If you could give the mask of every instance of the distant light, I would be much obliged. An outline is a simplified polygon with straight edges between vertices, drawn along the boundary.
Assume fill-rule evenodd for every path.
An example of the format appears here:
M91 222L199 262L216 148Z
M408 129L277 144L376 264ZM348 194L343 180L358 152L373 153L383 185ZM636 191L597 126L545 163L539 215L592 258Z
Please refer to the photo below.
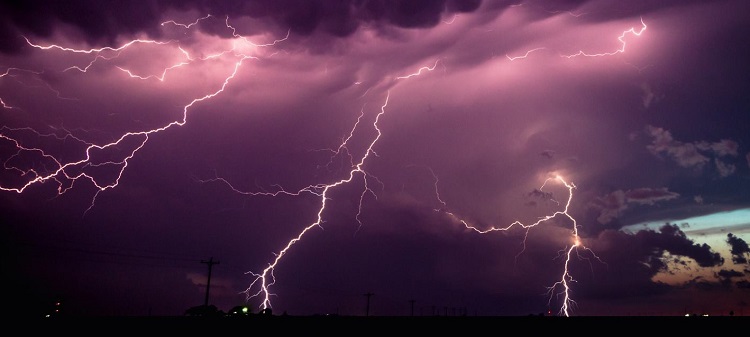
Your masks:
M242 312L246 314L248 312L248 308L247 307L243 307L242 310Z

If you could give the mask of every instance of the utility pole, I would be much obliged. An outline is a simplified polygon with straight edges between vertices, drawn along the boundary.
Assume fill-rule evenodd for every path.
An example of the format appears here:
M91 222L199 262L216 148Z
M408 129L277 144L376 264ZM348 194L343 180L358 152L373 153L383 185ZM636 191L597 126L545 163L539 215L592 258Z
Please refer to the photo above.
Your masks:
M363 295L367 297L366 306L366 316L370 316L369 315L370 297L375 294L369 292Z
M411 306L411 316L414 316L414 309L415 299L414 301L413 299L409 301Z
M214 264L218 264L221 262L217 261L213 261L213 257L211 257L208 261L202 260L201 259L201 263L204 263L208 265L208 275L206 287L205 301L204 304L205 307L208 307L209 299L209 293L211 276L212 268Z

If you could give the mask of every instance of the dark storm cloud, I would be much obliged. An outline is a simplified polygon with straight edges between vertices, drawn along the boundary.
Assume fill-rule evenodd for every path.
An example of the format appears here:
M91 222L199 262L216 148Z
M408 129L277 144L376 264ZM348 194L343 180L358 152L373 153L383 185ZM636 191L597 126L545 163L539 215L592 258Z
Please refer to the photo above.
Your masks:
M590 287L579 290L586 296L592 296L600 298L617 298L638 297L648 295L664 294L679 289L677 286L654 280L654 276L661 273L674 273L676 269L690 269L685 258L694 259L702 267L723 266L723 258L707 245L696 244L681 231L677 225L666 224L657 231L651 230L642 230L635 234L629 234L615 230L606 230L600 233L595 243L590 248L596 253L606 272L598 273L590 279L584 279L579 276L578 281L590 282ZM697 282L693 280L693 286L716 286L713 282ZM598 262L592 262L591 267L598 268ZM664 257L667 252L670 256Z
M735 285L739 288L742 288L741 282L745 282L745 274L739 271L734 270L722 269L715 273L715 276L719 284L725 287L730 287ZM738 281L733 281L736 279Z
M734 270L730 270L722 269L717 274L720 278L729 279L738 277L742 277L745 275L742 273Z
M600 233L595 243L589 246L597 255L602 263L593 262L590 266L599 270L588 279L579 274L578 282L588 282L590 286L579 290L587 297L612 299L643 296L649 294L659 294L667 292L671 289L670 285L652 280L654 276L661 272L668 270L668 262L663 259L664 248L654 242L647 244L641 241L636 237L617 230L605 230ZM660 233L652 233L656 236L663 235Z
M656 189L652 188L640 188L636 189L630 190L625 193L626 198L630 202L645 204L653 204L658 201L661 201L673 199L679 196L679 194L674 192L670 192L667 188L660 188Z
M686 236L677 225L666 224L657 231L648 229L640 231L634 235L615 230L607 230L600 233L596 242L590 247L607 266L606 273L600 275L596 282L591 281L591 288L583 291L599 296L616 297L662 293L673 289L671 285L653 280L653 277L660 273L672 273L676 267L683 268L689 268L685 258L693 259L701 266L706 267L719 266L723 265L724 261L720 254L715 252L706 244L697 244ZM664 256L669 253L669 257Z
M635 234L640 244L658 249L660 251L667 251L673 255L680 255L694 259L701 267L720 266L725 262L719 253L713 252L710 246L706 244L696 244L681 231L677 225L671 224L666 224L660 228L660 232L645 230Z
M746 256L750 256L750 248L747 243L743 239L736 236L731 233L727 233L727 242L731 248L732 261L737 264L745 264L749 262Z
M158 28L163 13L171 9L183 11L193 10L219 17L239 18L245 16L258 19L267 19L277 24L281 30L289 30L295 34L307 35L319 31L341 37L350 35L363 24L373 24L392 25L405 28L428 28L439 24L443 14L473 12L481 5L481 0L439 0L374 0L368 1L282 0L226 1L212 1L196 0L192 1L154 0L133 2L125 0L113 1L79 0L69 1L32 0L28 1L3 2L0 6L0 36L2 40L0 51L6 53L18 52L25 43L21 36L30 34L39 37L50 37L60 24L71 25L83 35L82 40L91 45L113 45L118 36L127 36L143 32L154 38L160 35Z
M634 15L628 8L638 8L641 13L666 7L701 1L667 1L657 2L639 1L635 6L630 2L620 7L616 4L607 4L607 10L598 10L598 2L589 0L557 1L490 1L485 4L480 0L344 0L337 1L315 0L253 0L249 1L167 0L149 0L136 2L125 0L106 1L88 0L58 1L48 0L0 2L0 52L13 53L21 51L26 42L20 36L29 35L43 38L50 37L61 24L68 25L78 30L82 40L93 46L112 45L119 36L133 36L139 33L144 33L153 38L160 37L159 24L163 14L169 10L184 11L193 10L219 17L263 19L275 24L280 31L289 30L292 34L306 35L318 32L343 37L352 34L362 25L390 25L403 28L429 28L438 25L445 14L471 13L484 6L490 11L499 12L511 6L524 6L542 9L543 16L537 19L575 10L588 10L587 5L592 4L595 15L588 13L582 16L584 20L603 21Z
M541 199L544 200L554 200L551 192L546 192L542 191L539 189L534 189L534 190L528 193L528 196Z

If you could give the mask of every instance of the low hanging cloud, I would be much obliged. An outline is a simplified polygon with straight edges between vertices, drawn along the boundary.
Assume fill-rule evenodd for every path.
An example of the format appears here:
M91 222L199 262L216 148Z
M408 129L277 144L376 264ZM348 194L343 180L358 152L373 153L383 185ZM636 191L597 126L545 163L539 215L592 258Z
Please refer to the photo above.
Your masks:
M590 207L599 210L598 222L605 224L620 216L628 208L628 204L653 205L659 202L671 200L680 197L678 193L670 191L666 188L639 188L625 191L621 190L616 190L604 196L596 198L591 202Z
M637 189L630 190L625 193L628 202L652 205L659 201L664 201L673 199L679 197L679 193L671 192L666 188L639 188Z
M742 277L744 276L744 274L740 272L734 270L730 270L722 269L717 273L717 277L724 279L728 279Z
M706 244L696 244L685 235L676 224L666 224L661 227L659 232L647 230L641 231L635 234L641 244L657 247L663 251L667 251L672 255L678 255L691 258L695 260L701 267L721 266L724 262L724 258L717 252L713 252L710 246Z
M680 166L687 168L693 168L700 170L713 160L717 171L721 177L727 177L735 172L736 166L733 164L725 162L721 158L729 156L734 157L738 156L738 143L732 140L724 139L717 142L697 141L699 142L684 142L673 139L671 132L662 128L649 125L646 128L646 133L653 139L651 144L647 145L647 149L653 154L657 156L665 155Z
M731 249L730 252L732 256L732 261L736 264L748 264L748 257L750 257L750 246L748 246L748 243L741 238L732 234L733 233L728 233L726 242L730 245Z
M606 273L600 274L600 278L584 291L595 293L600 296L615 298L624 296L621 288L623 284L640 285L639 287L630 287L625 293L629 296L640 296L646 293L662 293L679 289L663 282L655 281L654 276L663 273L673 273L676 265L683 269L689 264L687 260L693 260L702 267L715 267L724 265L724 259L707 244L697 244L692 240L675 224L668 223L657 229L645 229L632 234L616 230L606 230L600 233L597 242L602 247L593 247L599 257L608 264ZM725 272L721 275L728 277L735 275Z

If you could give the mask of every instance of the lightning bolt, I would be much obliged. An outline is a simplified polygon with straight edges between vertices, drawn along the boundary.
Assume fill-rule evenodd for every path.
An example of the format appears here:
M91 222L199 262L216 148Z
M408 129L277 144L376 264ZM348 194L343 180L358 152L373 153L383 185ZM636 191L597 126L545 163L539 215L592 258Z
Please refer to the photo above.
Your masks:
M517 220L505 226L490 226L484 229L478 228L454 213L447 210L447 204L440 196L438 188L438 176L430 169L434 179L436 198L443 207L433 210L446 215L453 220L458 222L468 229L480 234L485 234L493 232L501 232L508 231L519 226L525 233L522 250L516 256L516 258L525 251L526 240L531 229L560 217L570 220L572 230L571 234L570 247L564 250L564 267L560 279L548 288L549 300L550 305L554 297L563 297L560 313L561 315L570 316L571 305L575 304L571 297L570 283L575 281L572 277L569 270L569 265L572 257L580 248L589 252L598 260L601 261L593 252L582 244L581 239L578 233L578 225L576 219L570 215L569 210L570 205L573 199L573 191L576 187L575 184L566 181L562 176L558 175L546 179L540 188L540 192L550 180L555 181L565 186L568 191L568 197L563 209L542 217L535 222L526 224Z
M0 190L21 193L32 186L52 181L58 185L58 194L62 194L69 190L77 180L87 180L97 188L91 202L84 214L94 206L99 193L117 186L130 161L146 144L152 135L174 127L182 126L187 122L188 114L191 108L222 93L235 76L245 61L249 59L257 59L257 57L238 52L236 44L231 50L199 59L204 60L230 54L237 59L234 63L229 74L215 91L193 99L182 107L182 117L159 127L147 130L126 132L111 142L98 144L84 141L80 138L68 135L73 139L84 145L80 158L72 161L63 161L39 147L27 147L20 141L7 133L16 129L4 128L0 135L0 139L10 142L17 152L5 161L5 168L21 172L23 176L31 177L26 182L16 186L0 186ZM116 47L108 47L85 49L77 49L54 44L46 45L37 44L23 36L29 46L45 51L56 50L68 53L94 56L86 67L75 66L64 70L76 69L84 73L98 60L112 60L118 57L121 52L140 44L163 46L177 44L176 40L164 41L135 39ZM22 154L32 155L44 160L47 166L53 167L42 170L21 168L11 164L11 160ZM161 75L139 76L124 68L116 66L131 77L141 79L155 78L163 82L168 70L186 65L195 60L183 49L178 45L178 49L188 61L182 62L164 69ZM118 160L101 160L97 158L100 153L115 149L131 143L132 148ZM106 183L85 169L111 167L116 169L115 177ZM285 39L280 39L268 44L252 44L256 47L271 46ZM11 69L8 69L2 76L9 76ZM39 136L43 136L41 132L32 131ZM102 55L104 53L114 53L110 56ZM234 29L229 25L227 19L227 28ZM3 107L8 107L3 101Z
M612 56L626 52L627 43L625 39L628 35L641 36L647 28L647 26L643 20L643 18L640 18L641 27L635 28L637 27L632 27L624 31L617 37L620 47L613 51L597 53L592 53L581 50L573 54L561 54L560 57L570 59L581 56L588 57L597 57ZM531 53L546 49L545 47L538 47L526 51L526 52L519 56L511 56L506 53L506 58L511 61L528 58Z
M169 20L161 23L161 26L166 26L164 25L171 24L176 26L180 26L186 29L188 29L195 25L196 25L201 21L209 18L213 16L210 13L205 16L197 19L193 22L188 24L179 23L174 21L175 20Z
M19 108L12 106L8 105L5 101L3 101L1 97L0 100L0 106L1 104L4 109L19 109Z
M423 71L432 71L436 68L439 61L440 60L436 60L433 66L429 67L426 66L424 67L419 68L417 72L415 73L410 74L402 76L396 77L396 79L406 79L417 76L421 75Z
M530 53L540 50L545 49L545 47L539 47L526 51L523 55L519 56L514 56L512 57L506 54L506 57L511 61L513 61L517 59L523 59L528 57Z
M201 61L228 56L234 58L230 70L218 87L207 93L191 99L181 109L180 118L152 129L125 132L111 142L97 142L87 141L62 128L62 135L56 133L43 133L31 128L0 127L0 140L9 144L16 151L4 161L4 169L18 172L26 181L16 185L0 185L0 190L21 194L32 186L52 182L56 183L58 195L66 193L78 180L89 181L96 189L90 204L84 214L94 207L98 195L102 192L117 187L129 163L154 135L172 128L185 125L191 110L197 105L220 95L234 79L240 69L247 60L259 58L241 51L246 46L257 48L273 46L289 38L289 34L268 44L256 44L238 33L226 17L225 24L234 37L232 48L205 57L195 58L174 40L163 41L143 39L134 39L116 47L77 49L54 44L40 45L23 36L29 46L44 51L56 51L90 57L84 64L67 67L62 71L77 70L85 74L95 63L115 61L125 51L138 45L173 46L179 51L181 60L165 68L158 74L143 75L122 66L113 66L131 78L137 80L155 80L164 82L169 71ZM276 281L274 272L286 255L307 233L323 224L330 194L337 188L359 179L363 182L356 219L361 226L360 216L364 200L368 194L378 198L369 184L377 178L365 170L365 163L373 156L377 156L375 146L383 134L379 126L380 119L386 114L391 94L389 90L369 127L376 132L362 154L356 159L349 151L347 145L354 135L363 127L364 107L349 133L341 142L336 150L331 150L334 156L346 153L349 158L350 170L341 179L326 183L312 184L296 190L287 190L279 186L276 191L247 192L236 188L226 179L219 177L199 181L204 183L217 182L227 185L235 192L252 196L311 195L317 198L318 205L314 220L308 224L282 248L274 253L275 256L261 272L246 272L251 278L250 285L242 292L247 300L260 299L259 309L271 308L272 287ZM563 208L532 223L527 224L517 221L505 226L493 226L483 229L476 227L448 210L447 205L439 196L437 175L431 171L435 180L435 194L443 207L435 210L462 224L468 229L483 234L520 228L528 235L530 230L559 217L572 223L570 243L561 253L565 260L560 279L548 288L549 304L557 297L562 297L561 315L569 316L574 302L571 296L571 283L575 282L569 271L569 265L575 254L582 250L592 252L582 244L576 220L569 212L575 186L558 175L543 181L541 191L550 180L559 183L567 188L568 196ZM12 136L22 132L29 132L39 137L50 137L60 140L72 140L81 145L82 149L77 159L63 160L37 146L27 146L20 136ZM632 28L622 33L618 38L621 43L620 48L612 52L592 54L581 51L575 54L562 56L569 58L580 56L609 56L625 52L625 37L629 34L640 36L647 28L641 18L641 29ZM43 163L42 169L23 167L13 161L23 155L27 155ZM436 60L433 65L419 68L417 72L393 78L397 80L406 80L435 70L440 61ZM114 177L106 181L86 169L110 167L115 169ZM209 14L188 24L177 23L173 20L162 22L160 26L171 25L190 29L201 21L214 17ZM106 159L100 154L110 151L114 152L118 148L127 148L118 159ZM542 48L531 49L521 56L505 56L511 61L527 57ZM3 109L19 109L7 104L0 98ZM11 76L11 67L0 78ZM525 250L526 235L523 241L524 247L520 254ZM64 98L57 92L59 98Z
M636 27L632 27L619 35L617 39L620 43L620 48L612 52L596 53L593 54L582 51L582 50L574 54L566 55L562 57L571 58L579 56L593 57L610 56L618 54L625 52L627 43L626 44L625 37L630 34L637 36L641 36L644 31L646 30L647 26L641 17L640 21L641 25L640 29L636 29Z
M288 242L286 246L277 253L275 259L260 273L247 272L255 278L244 292L248 301L256 297L262 297L260 309L272 308L270 298L272 295L270 288L275 282L273 272L283 258L295 243L299 242L306 233L312 229L320 226L323 222L323 214L326 208L329 192L337 187L349 183L354 180L357 175L361 175L363 179L364 183L363 191L360 196L359 210L362 206L362 201L366 193L372 192L368 186L367 179L369 175L363 168L364 164L368 157L375 154L373 148L382 135L378 123L382 115L385 114L390 96L389 91L384 102L372 125L377 135L372 139L364 153L360 159L349 172L347 177L329 184L321 184L308 186L297 192L281 192L288 194L297 195L301 193L313 193L319 197L320 203L315 221L307 226L294 238ZM345 147L348 137L339 148ZM354 132L358 124L355 124Z

